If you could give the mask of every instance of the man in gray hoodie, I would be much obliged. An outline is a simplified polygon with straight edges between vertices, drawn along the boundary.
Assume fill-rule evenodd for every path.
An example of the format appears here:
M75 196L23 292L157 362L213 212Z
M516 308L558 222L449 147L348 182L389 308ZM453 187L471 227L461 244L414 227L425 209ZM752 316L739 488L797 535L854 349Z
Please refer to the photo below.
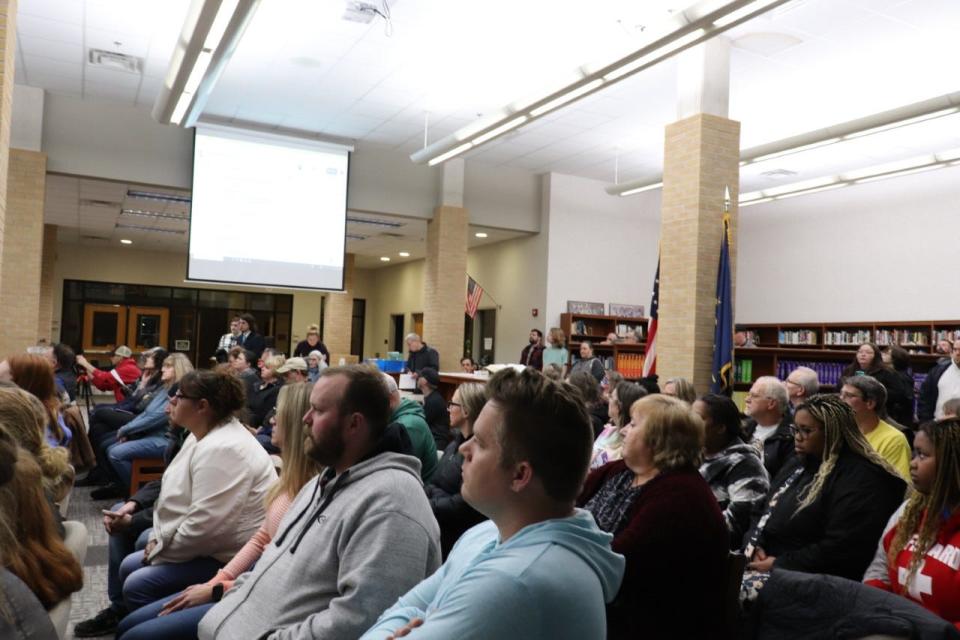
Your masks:
M253 570L240 577L233 588L203 617L198 630L201 640L255 638L311 640L357 638L397 598L437 569L440 563L439 529L421 485L419 461L410 454L410 441L400 424L388 425L390 415L389 396L378 371L360 365L324 369L310 396L311 408L304 419L310 444L308 454L328 470L303 487Z

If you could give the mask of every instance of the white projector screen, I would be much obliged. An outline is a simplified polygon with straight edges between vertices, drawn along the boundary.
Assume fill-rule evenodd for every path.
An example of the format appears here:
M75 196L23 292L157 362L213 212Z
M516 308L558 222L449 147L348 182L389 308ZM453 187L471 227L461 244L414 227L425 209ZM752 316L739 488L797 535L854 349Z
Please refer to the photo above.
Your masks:
M187 279L269 286L335 290L343 289L348 168L350 148L321 142L214 125L198 125L195 134L192 201Z

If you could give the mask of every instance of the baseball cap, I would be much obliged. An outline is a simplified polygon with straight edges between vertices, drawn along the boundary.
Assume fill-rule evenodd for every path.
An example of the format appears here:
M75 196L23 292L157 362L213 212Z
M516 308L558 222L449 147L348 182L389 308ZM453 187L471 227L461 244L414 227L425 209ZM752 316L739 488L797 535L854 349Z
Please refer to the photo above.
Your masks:
M126 358L132 356L132 351L129 347L121 345L116 348L113 353L118 356Z
M301 357L291 357L284 362L284 364L277 369L277 373L282 374L295 370L302 371L308 371L308 366L305 359Z

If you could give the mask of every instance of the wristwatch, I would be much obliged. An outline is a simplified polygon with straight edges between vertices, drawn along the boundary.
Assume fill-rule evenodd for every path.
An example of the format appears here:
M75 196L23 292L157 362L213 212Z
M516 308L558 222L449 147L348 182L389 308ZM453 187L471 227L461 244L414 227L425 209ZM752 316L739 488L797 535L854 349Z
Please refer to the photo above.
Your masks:
M218 602L222 599L224 592L224 586L221 582L212 587L212 602Z

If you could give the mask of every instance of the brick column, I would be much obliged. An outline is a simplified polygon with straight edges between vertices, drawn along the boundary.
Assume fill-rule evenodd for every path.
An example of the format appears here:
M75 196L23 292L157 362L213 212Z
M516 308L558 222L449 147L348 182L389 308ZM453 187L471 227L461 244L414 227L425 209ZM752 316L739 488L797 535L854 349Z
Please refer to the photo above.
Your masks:
M466 294L467 240L469 221L468 212L464 207L440 206L435 209L433 220L428 223L425 271L424 280L424 318L423 339L431 346L439 351L441 370L456 371L463 351L464 331L464 309Z
M9 161L10 127L12 108L12 98L15 72L16 26L17 0L0 0L0 277L2 277L2 253L6 228L7 192ZM0 357L4 357L4 353L0 351Z
M739 123L719 116L701 113L666 126L661 233L661 263L657 369L661 379L678 376L691 379L700 393L708 391L711 377L715 316L715 290L721 239L725 187L729 187L731 199L731 235L734 240L731 250L731 261L735 264L738 195L739 191Z
M38 317L38 337L50 341L53 333L53 306L55 279L54 273L55 269L58 229L56 225L45 224L43 230L43 240L40 285L39 310Z
M329 294L325 305L324 330L323 342L327 347L331 356L330 366L337 366L339 357L347 357L350 353L352 330L353 300L353 283L355 255L347 253L345 257L344 268L344 292L333 292Z
M43 221L45 192L46 154L12 148L9 152L9 169L7 184L5 222L10 233L3 233L3 248L0 260L0 309L5 310L0 334L0 358L37 343L38 333L41 281L41 268L44 240L44 226ZM44 335L49 338L49 325Z

